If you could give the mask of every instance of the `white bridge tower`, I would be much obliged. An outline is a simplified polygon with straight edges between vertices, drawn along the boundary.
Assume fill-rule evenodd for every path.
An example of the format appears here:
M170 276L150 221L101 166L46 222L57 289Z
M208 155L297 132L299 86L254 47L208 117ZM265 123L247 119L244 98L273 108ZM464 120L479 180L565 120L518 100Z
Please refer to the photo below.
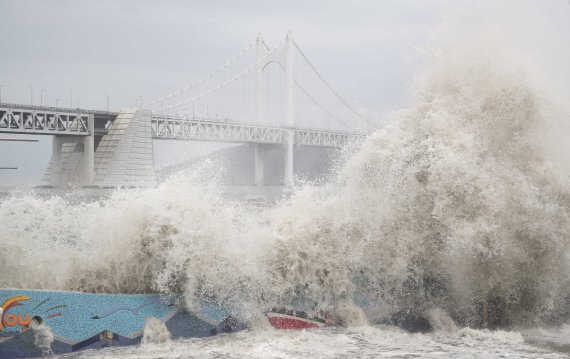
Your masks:
M284 161L284 186L291 186L293 183L293 152L295 140L294 95L292 38L287 35L282 46L270 52L266 47L260 35L257 38L256 43L257 71L256 75L257 119L258 123L262 124L266 124L265 111L265 88L263 78L263 74L266 68L269 64L274 62L279 63L285 72L284 91L286 98L286 121L283 133L285 138L283 139ZM255 144L255 185L264 185L264 160L265 154L268 149L268 145L262 144Z

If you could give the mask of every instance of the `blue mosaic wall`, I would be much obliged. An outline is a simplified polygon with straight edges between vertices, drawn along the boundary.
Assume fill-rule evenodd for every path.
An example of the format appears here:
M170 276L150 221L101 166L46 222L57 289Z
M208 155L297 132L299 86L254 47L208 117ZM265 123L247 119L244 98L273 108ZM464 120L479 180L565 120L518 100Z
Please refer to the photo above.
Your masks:
M42 323L51 328L55 341L52 346L53 352L68 352L82 349L106 346L135 344L140 341L145 322L150 317L154 317L165 322L173 337L198 337L216 334L216 326L228 318L229 313L213 303L205 301L200 304L200 309L195 313L190 313L180 307L164 301L157 295L94 294L75 292L0 289L0 358L38 355L38 348L32 348L33 342L30 328L33 318L41 318Z

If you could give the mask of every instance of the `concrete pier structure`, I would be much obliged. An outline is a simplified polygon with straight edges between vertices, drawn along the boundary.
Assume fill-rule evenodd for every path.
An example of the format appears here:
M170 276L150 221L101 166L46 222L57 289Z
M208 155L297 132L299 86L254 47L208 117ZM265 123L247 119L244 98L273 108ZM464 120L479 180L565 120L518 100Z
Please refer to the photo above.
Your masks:
M54 187L87 186L92 184L95 172L94 167L95 136L94 125L94 115L90 114L86 122L88 135L76 136L67 134L57 135L53 137L52 148L52 157L43 177L42 184Z
M142 109L128 108L120 112L108 132L101 140L95 153L95 178L93 182L93 186L104 187L150 187L156 185L151 127L151 111Z
M150 126L151 118L151 111L131 108L122 111L117 115L112 127L100 138L95 149L95 134L92 116L89 120L89 136L53 136L52 158L43 178L42 185L59 188L83 186L110 187L148 187L156 185L154 170L154 161L152 135Z

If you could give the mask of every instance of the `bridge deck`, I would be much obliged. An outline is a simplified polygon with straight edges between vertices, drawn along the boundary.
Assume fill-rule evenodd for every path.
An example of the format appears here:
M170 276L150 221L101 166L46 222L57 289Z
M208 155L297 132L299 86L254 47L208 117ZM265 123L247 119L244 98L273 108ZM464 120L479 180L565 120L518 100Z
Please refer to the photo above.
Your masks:
M291 128L247 123L240 123L207 119L171 117L153 115L151 122L152 135L154 139L175 140L211 141L222 142L276 144L284 143L284 134L289 130L294 131L296 144L306 146L341 147L352 139L364 138L365 134L357 132L347 132L295 127Z
M352 139L364 138L364 134L356 132L347 132L293 127L293 128L207 119L173 117L153 115L150 122L153 139L245 143L276 144L283 144L287 131L294 131L295 144L305 146L340 147ZM0 133L14 133L39 135L58 135L85 136L89 135L89 121L94 121L95 136L101 136L107 133L118 113L114 112L41 106L34 106L10 104L0 104Z

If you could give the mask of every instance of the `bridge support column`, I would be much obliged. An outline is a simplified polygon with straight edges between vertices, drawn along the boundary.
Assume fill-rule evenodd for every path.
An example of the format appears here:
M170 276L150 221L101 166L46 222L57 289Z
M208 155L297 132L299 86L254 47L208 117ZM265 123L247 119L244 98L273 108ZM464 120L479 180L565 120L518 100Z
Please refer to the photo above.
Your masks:
M285 141L284 179L284 186L293 186L293 148L295 140L295 132L293 129L295 125L294 110L294 90L293 69L292 46L292 41L291 36L287 35L284 46L284 53L285 81L285 87L287 110L286 127L288 128L285 132L286 136Z
M285 141L285 146L284 169L284 175L283 180L285 186L293 186L293 166L294 134L294 130L287 130L285 136L286 136Z
M255 144L254 150L255 154L254 168L255 176L255 186L261 186L265 184L264 167L264 162L266 150L265 146L261 144Z
M89 135L83 138L83 145L84 149L83 158L82 185L87 186L92 185L94 178L94 159L95 155L94 134L94 115L89 115L89 120L88 124L89 128Z
M52 156L51 160L52 172L49 178L49 185L53 187L62 187L62 179L61 181L62 173L62 167L63 169L62 160L62 149L63 143L62 138L55 136L54 135L52 143Z

